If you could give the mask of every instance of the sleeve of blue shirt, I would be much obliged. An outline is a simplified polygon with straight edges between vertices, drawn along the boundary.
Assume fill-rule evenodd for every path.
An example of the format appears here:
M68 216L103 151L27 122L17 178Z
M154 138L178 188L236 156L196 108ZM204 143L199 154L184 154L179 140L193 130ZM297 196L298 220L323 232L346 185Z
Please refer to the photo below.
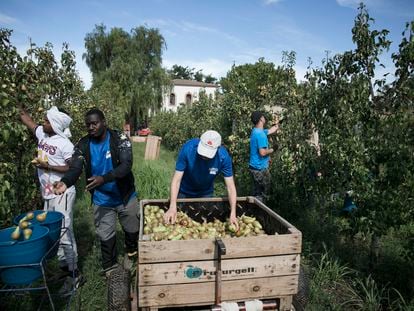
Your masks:
M257 134L257 138L258 148L260 149L269 147L268 146L268 142L266 130L264 131L258 135Z
M187 166L187 156L186 158L187 151L186 153L187 148L187 144L184 144L179 152L177 160L175 169L178 171L185 171L185 170Z
M230 156L225 148L223 148L223 161L222 172L224 177L231 177L233 176L232 165L232 160Z

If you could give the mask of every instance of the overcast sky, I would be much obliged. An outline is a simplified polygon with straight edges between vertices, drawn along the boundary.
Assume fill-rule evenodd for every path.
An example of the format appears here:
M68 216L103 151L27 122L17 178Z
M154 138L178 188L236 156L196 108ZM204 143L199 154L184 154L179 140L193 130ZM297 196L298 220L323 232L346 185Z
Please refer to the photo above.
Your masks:
M115 1L103 0L74 0L68 1L36 0L0 0L0 27L13 29L12 42L22 54L28 47L29 38L39 46L51 41L54 46L55 53L59 54L63 42L67 42L76 53L78 71L87 88L91 85L91 76L88 68L82 59L85 35L93 30L95 25L103 23L107 28L120 27L127 31L141 25L158 28L166 41L167 47L163 55L163 65L168 69L174 64L186 66L217 77L225 76L233 64L253 63L261 57L280 65L283 51L295 51L297 55L296 70L298 79L303 79L310 56L315 66L319 66L327 51L333 55L353 48L351 31L357 11L359 0L203 0L119 0ZM383 58L387 67L385 71L393 71L389 54L397 49L406 23L414 19L414 0L366 0L366 4L370 14L375 20L374 29L386 29L390 31L389 39L393 41L390 52Z

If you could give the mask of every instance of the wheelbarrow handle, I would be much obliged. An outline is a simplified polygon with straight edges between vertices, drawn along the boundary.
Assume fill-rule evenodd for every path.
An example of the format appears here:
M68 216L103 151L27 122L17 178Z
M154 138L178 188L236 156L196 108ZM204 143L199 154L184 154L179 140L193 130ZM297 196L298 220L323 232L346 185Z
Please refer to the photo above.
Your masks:
M218 248L218 254L219 256L227 254L226 253L226 247L224 243L220 238L216 238L216 244Z
M217 249L217 269L216 273L215 294L215 302L218 306L221 302L221 278L222 274L221 267L221 256L226 254L226 249L225 245L221 239L220 238L216 238L215 242Z

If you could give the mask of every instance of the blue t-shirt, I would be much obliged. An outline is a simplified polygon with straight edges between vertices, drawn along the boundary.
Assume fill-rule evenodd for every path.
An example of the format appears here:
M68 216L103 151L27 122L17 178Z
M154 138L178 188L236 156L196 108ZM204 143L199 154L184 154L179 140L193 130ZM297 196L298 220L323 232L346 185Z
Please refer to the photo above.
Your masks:
M92 176L102 176L109 172L113 170L113 167L110 149L110 132L106 131L106 141L100 142L90 139L91 170ZM98 206L113 207L123 204L122 198L118 188L115 181L111 181L103 184L95 189L93 195L93 203Z
M267 139L268 130L266 129L253 128L250 138L250 156L249 167L254 169L261 170L268 168L269 160L269 155L262 157L259 152L259 149L268 148L268 137Z
M184 172L181 182L179 191L189 197L200 197L213 194L214 188L214 179L218 174L222 173L224 177L229 177L233 176L232 163L232 159L224 146L220 146L214 158L206 160L201 157L197 152L197 149L200 139L196 138L188 141L183 145L179 153L176 165L176 170Z

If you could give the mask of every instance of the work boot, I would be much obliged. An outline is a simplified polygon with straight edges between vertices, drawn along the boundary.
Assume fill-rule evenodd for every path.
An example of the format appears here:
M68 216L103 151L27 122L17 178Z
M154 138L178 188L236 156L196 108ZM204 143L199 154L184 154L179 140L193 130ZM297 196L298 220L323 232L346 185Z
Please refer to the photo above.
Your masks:
M62 287L60 288L58 292L61 296L65 297L73 294L76 290L77 289L85 283L85 281L84 277L80 274L79 270L75 270L77 271L72 271L70 276L67 276L64 282Z
M138 236L139 232L129 233L131 232L124 232L125 234L125 249L128 256L131 257L131 258L136 256L137 255L138 241Z

